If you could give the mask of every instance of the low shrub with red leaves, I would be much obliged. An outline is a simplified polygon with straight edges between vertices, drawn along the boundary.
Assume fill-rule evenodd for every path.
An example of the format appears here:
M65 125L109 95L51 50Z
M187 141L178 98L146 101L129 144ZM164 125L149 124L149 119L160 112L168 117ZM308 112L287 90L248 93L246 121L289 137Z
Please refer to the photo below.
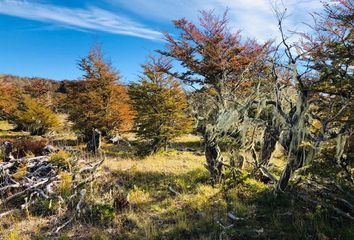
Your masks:
M5 141L11 142L13 145L13 150L12 155L16 158L21 158L26 156L27 155L32 154L36 156L41 156L44 148L47 144L47 140L45 139L38 140L28 139L20 139L16 140L12 139L0 139L0 146L1 144L2 146Z

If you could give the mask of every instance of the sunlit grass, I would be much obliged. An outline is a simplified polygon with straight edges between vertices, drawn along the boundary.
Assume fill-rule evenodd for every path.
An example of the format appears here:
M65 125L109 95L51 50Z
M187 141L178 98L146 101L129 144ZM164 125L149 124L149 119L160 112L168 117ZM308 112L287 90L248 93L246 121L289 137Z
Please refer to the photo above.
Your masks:
M14 127L14 125L9 123L10 122L6 121L0 120L0 131L8 131L13 129Z

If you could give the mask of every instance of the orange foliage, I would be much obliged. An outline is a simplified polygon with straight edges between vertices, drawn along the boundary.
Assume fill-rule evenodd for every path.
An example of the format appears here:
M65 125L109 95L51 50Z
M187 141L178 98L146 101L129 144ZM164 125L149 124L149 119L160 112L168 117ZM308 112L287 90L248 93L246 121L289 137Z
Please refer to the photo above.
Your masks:
M110 102L111 109L110 114L108 117L110 119L107 121L112 122L116 125L113 127L119 131L129 131L131 128L133 124L133 120L134 114L132 109L131 109L129 96L127 92L127 87L120 85L116 84L112 86L112 94Z
M0 118L4 117L7 118L17 107L17 106L19 99L19 90L14 86L10 83L0 80Z
M79 81L65 82L67 94L67 106L69 110L70 119L74 124L74 129L83 135L87 141L92 135L92 129L99 129L104 135L113 134L118 131L127 130L130 128L132 121L132 112L129 105L129 98L124 86L117 84L119 77L118 73L109 63L105 61L99 48L95 48L90 51L89 55L80 61L79 66L84 72L83 80Z

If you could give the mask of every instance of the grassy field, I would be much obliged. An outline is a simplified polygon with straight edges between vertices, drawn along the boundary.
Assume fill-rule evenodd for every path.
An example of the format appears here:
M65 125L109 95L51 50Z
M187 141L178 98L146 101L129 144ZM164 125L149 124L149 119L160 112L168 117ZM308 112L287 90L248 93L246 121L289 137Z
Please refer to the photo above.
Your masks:
M239 182L227 181L213 186L209 179L209 174L203 165L205 161L200 136L186 135L174 141L168 151L142 157L136 154L135 146L116 145L104 143L102 152L108 157L99 171L99 177L90 187L89 201L94 202L100 211L100 218L83 217L66 227L57 235L48 235L58 218L58 214L44 214L42 208L36 215L31 212L16 214L0 219L0 239L8 240L27 239L167 239L353 239L354 231L350 221L333 219L330 213L322 207L321 200L314 205L297 196L315 195L315 189L300 185L296 185L286 193L275 196L269 187L263 183L246 177L244 173L240 173ZM61 144L75 141L72 134L64 133L57 136ZM113 207L123 199L127 199L128 204ZM279 158L275 158L274 165L280 165ZM5 131L10 136L15 133Z

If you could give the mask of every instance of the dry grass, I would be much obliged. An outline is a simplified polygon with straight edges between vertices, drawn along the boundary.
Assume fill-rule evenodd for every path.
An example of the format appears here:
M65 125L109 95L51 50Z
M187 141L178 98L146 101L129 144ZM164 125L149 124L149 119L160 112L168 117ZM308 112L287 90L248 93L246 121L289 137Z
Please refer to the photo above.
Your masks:
M118 159L114 158L108 159L103 166L107 168L111 171L133 171L140 172L151 173L176 174L183 174L188 172L199 168L203 168L204 156L199 156L189 152L173 152L171 153L162 153L155 155L149 156L142 159L137 158L123 159Z
M51 218L46 218L30 216L26 216L14 215L16 216L11 216L4 219L1 219L0 224L0 239L9 240L25 240L34 239L30 236L38 235L43 227L48 226L46 225L55 219Z

